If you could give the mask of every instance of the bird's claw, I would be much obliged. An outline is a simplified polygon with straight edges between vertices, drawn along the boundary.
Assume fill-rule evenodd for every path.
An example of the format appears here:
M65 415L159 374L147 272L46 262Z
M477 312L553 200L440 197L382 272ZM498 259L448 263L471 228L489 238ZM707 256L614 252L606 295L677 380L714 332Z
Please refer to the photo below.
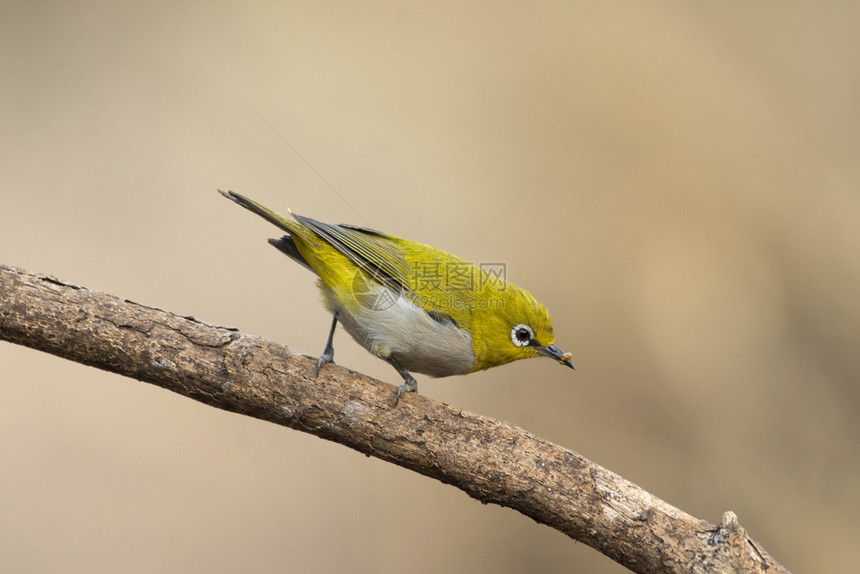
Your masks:
M398 387L397 394L395 398L394 404L395 408L399 402L401 395L406 392L417 392L417 382L412 376L408 376L408 378L404 378L404 383Z
M319 358L317 365L314 372L314 378L317 377L320 370L325 364L330 363L334 364L334 352L332 347L327 347Z

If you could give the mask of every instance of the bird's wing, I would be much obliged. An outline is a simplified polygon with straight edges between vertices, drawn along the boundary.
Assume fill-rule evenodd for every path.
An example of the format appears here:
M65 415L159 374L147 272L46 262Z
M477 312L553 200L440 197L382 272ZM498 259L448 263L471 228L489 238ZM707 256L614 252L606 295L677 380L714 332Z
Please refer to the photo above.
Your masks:
M468 319L468 303L460 304L471 296L470 291L447 283L439 277L424 280L419 276L425 272L428 265L438 273L446 271L442 266L443 262L452 263L477 271L470 263L428 246L403 240L373 229L344 224L338 225L327 224L292 213L293 217L370 275L372 279L403 294L414 303L422 308L436 321L443 324L449 323L461 327Z
M293 217L300 223L315 233L342 254L369 274L377 281L395 290L411 292L409 280L410 268L403 254L393 242L394 238L376 230L349 225L335 225L325 223L293 213Z

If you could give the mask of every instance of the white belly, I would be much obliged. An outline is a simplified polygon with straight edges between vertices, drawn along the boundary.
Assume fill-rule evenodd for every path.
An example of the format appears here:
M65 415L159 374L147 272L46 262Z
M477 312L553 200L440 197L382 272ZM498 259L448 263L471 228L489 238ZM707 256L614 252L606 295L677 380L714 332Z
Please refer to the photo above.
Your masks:
M378 292L372 297L362 296L363 305L351 300L350 311L335 298L334 293L324 285L320 285L326 307L338 315L338 319L349 334L370 352L384 359L391 356L407 371L420 373L435 377L441 377L467 373L472 369L475 359L471 335L451 321L438 321L421 308L386 287L377 286Z

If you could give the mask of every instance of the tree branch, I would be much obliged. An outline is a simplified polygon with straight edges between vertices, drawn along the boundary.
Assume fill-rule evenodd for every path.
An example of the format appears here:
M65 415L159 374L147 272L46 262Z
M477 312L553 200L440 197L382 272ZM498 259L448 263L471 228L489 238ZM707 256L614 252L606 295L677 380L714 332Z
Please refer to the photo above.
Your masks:
M394 387L338 366L326 366L315 380L312 375L316 361L276 343L125 300L10 267L0 266L0 338L159 386L210 405L307 432L451 484L480 501L510 507L596 549L635 572L762 572L777 573L788 572L748 537L733 512L725 512L720 526L696 519L576 453L542 439L508 423L463 411L416 394L409 394L393 409Z

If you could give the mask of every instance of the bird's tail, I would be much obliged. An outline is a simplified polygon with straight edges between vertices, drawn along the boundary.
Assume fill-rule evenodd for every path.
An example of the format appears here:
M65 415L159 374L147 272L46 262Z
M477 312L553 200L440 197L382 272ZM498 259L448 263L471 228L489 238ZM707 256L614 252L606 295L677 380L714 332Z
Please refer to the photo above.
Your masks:
M226 191L218 190L223 196L233 201L239 205L258 215L287 232L292 232L296 231L297 224L289 220L277 213L244 196L231 191Z
M231 191L226 192L218 190L221 194L239 205L260 216L290 234L277 239L269 239L269 243L295 261L312 271L312 267L298 249L293 238L293 234L299 235L311 233L301 224L291 221L250 199Z

